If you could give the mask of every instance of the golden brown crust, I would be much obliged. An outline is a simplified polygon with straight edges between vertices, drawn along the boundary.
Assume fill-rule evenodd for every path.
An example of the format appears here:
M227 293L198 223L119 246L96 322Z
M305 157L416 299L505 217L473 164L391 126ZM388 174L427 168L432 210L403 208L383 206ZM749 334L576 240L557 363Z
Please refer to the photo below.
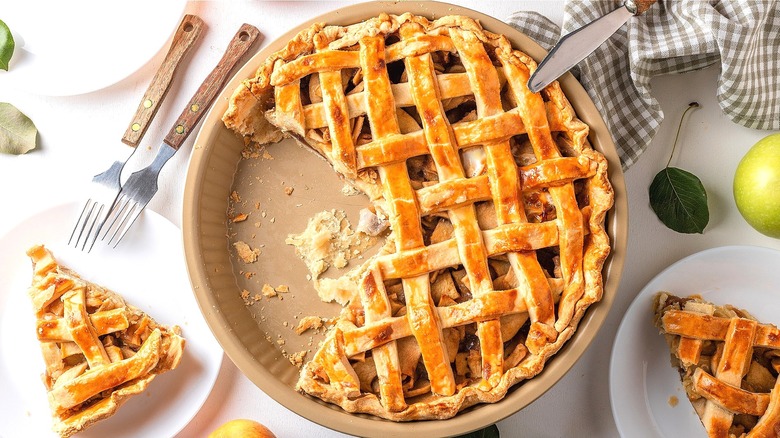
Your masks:
M745 436L749 437L776 436L780 419L778 404L778 371L780 367L780 331L775 325L759 323L745 311L729 306L720 306L704 301L700 296L678 297L661 291L654 298L655 321L670 346L674 366L678 367L686 392L710 437Z
M512 48L506 37L490 33L468 17L448 16L433 21L407 13L399 16L381 15L350 27L314 25L259 65L256 75L237 89L222 120L249 142L265 143L281 133L307 143L367 194L390 221L395 249L369 260L361 285L360 302L350 303L314 358L303 368L297 388L352 412L368 413L396 421L448 418L477 403L493 403L503 398L510 387L541 372L547 360L570 339L589 306L601 299L603 292L602 268L611 248L603 221L615 198L607 176L607 160L587 143L588 127L579 120L556 82L537 95L527 90L527 79L537 66L529 56ZM437 216L448 223L434 239L424 224ZM458 285L459 291L441 296L439 277ZM402 65L402 79L391 79L389 64ZM410 168L428 175L423 182L412 178ZM457 59L450 71L439 61Z
M33 281L29 292L37 318L37 333L46 367L43 377L54 421L53 430L64 437L80 432L96 422L112 416L130 396L141 393L157 375L177 367L182 355L185 342L178 327L169 328L161 325L136 308L128 304L117 294L80 278L77 274L58 264L49 250L40 244L29 248L28 253L33 263Z

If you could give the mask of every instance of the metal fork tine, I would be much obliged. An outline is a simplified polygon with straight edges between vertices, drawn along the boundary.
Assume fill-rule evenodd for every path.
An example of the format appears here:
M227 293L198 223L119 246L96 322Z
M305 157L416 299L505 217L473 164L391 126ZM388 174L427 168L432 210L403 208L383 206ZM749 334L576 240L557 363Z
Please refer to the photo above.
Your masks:
M95 208L98 204L95 200L89 200L90 204L90 207L87 214L84 218L84 222L81 226L77 239L74 243L74 247L78 248L79 243L81 240L85 230L86 230L90 223L94 224L95 218L93 215ZM84 237L85 240L88 239L89 231Z
M140 215L144 208L144 206L134 203L122 222L121 232L118 238L114 241L113 248L117 248L116 247L126 234ZM108 241L108 245L110 245L119 230L119 227L112 236L112 240Z
M72 232L68 241L68 245L70 245L73 238L79 228L78 226L81 222L84 217L84 214L90 204L90 200L88 199L83 208L74 228L73 228Z
M122 217L126 208L129 203L129 200L125 194L121 193L120 194L104 223L109 225L105 229L101 238L100 239L102 242L105 239L111 230L116 225L118 220ZM103 227L96 233L98 234L102 231ZM109 219L111 220L109 224Z
M117 235L121 236L126 229L129 220L136 208L137 204L129 199L124 210L120 216L119 214L116 227L114 228L109 239L106 244L110 246L116 239Z
M75 245L77 246L78 239L80 238L82 231L83 233L83 229L82 218L86 224L85 213L90 205L91 200L88 199L83 208L73 229L67 244L70 245L74 236L75 236L77 230L82 229L77 238ZM82 224L81 228L78 224Z
M99 206L97 211L93 217L91 214L94 210L98 203L94 203L92 208L90 212L90 217L92 218L90 226L88 231L84 238L81 249L83 251L85 248L93 229L94 229L96 223L99 221L100 215L104 207L103 203ZM85 222L85 230L87 224ZM78 245L78 240L75 244Z
M86 252L90 252L97 238L97 236L100 230L108 217L108 213L110 213L111 206L106 206L105 204L101 204L95 216L95 220L93 221L87 234L84 240L81 250L84 251L88 243L90 243L90 247ZM107 216L103 217L103 210L106 209L106 215ZM92 237L90 242L90 236ZM92 231L95 230L95 233Z
M91 240L89 248L87 250L88 254L92 250L101 232L111 217L113 210L117 203L118 199L115 199L111 206L108 207L104 217L98 222L94 234L91 229L87 237L91 236ZM101 206L102 209L105 206ZM83 246L81 250L84 250ZM86 240L85 243L86 246Z

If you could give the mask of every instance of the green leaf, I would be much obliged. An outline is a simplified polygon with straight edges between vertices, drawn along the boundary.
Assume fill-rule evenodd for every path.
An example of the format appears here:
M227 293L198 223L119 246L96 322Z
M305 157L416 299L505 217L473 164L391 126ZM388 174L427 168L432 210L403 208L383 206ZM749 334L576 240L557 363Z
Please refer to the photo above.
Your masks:
M10 60L13 54L15 46L14 40L9 28L1 19L0 21L0 69L4 70L8 70Z
M673 167L666 167L657 174L649 188L649 195L651 207L662 222L672 230L682 233L702 233L709 220L709 214L707 202L707 195L704 187L698 177L687 171Z
M458 436L457 438L498 438L500 437L498 428L494 424L488 427L481 430L475 431L468 434Z
M0 102L0 153L12 154L16 155L23 154L35 148L37 140L37 129L32 121L12 104Z

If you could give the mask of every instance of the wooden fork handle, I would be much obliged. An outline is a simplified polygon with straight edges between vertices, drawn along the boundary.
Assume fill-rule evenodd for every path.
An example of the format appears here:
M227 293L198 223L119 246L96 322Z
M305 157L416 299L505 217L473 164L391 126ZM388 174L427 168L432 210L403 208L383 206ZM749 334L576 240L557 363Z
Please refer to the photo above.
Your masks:
M174 36L170 47L163 61L147 89L121 141L131 147L136 147L143 137L170 88L174 74L185 56L199 38L205 26L203 20L197 16L188 14L184 16Z
M238 61L250 48L257 39L260 33L256 27L248 24L243 24L230 42L220 61L203 82L175 123L163 141L177 150L186 139L195 126L207 111L217 94L223 87L231 71Z

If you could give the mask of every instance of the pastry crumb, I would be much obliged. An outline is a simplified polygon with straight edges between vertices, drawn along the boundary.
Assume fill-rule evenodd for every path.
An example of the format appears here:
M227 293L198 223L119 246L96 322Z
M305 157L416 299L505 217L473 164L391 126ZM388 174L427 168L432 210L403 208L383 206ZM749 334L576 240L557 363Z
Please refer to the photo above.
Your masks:
M242 289L240 295L246 306L249 306L260 301L261 301L262 297L259 293L255 293L254 296L251 296L251 292L246 289Z
M246 243L242 241L238 241L233 244L236 250L237 254L242 261L247 264L255 262L260 254L260 249L256 248L252 248Z
M676 407L678 405L679 401L679 399L675 396L670 396L668 400L668 404L672 407Z
M277 292L276 291L273 287L266 283L267 284L264 284L261 291L264 296L268 298L271 298L277 296Z
M284 193L288 196L292 195L292 194L294 191L294 187L286 186L284 189Z
M295 366L299 368L303 365L303 361L307 353L306 349L298 352L290 354L287 359Z
M232 191L230 195L230 199L234 202L236 203L241 202L241 200L240 196L236 191Z
M249 215L244 213L241 213L239 214L230 219L234 223L242 222L248 219Z
M289 286L282 284L275 288L276 292L283 293L288 293L289 291Z
M323 321L321 317L315 316L306 316L298 323L294 330L296 334L300 335L310 329L317 330L323 326Z

